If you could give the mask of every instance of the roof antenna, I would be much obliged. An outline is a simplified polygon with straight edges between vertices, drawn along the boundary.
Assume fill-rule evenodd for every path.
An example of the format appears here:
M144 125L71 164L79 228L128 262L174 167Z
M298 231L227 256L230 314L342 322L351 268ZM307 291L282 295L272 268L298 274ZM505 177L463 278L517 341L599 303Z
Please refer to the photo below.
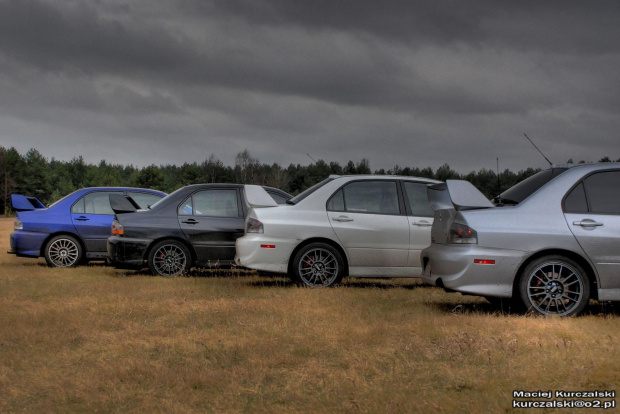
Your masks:
M538 151L545 159L550 165L551 166L553 166L553 164L541 151L533 142L524 132L524 135L530 142Z
M313 160L316 165L317 161L308 153L306 155L311 159Z

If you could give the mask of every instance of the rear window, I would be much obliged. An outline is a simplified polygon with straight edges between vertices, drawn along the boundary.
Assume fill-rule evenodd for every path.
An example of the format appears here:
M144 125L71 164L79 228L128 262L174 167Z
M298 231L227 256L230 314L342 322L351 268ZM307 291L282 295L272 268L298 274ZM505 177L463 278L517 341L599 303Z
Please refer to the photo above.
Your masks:
M541 171L515 185L509 189L500 194L501 204L515 205L520 203L547 183L568 169L569 168L554 168Z
M335 178L330 177L322 181L307 189L298 195L294 197L287 201L288 204L296 204L301 201L320 188Z

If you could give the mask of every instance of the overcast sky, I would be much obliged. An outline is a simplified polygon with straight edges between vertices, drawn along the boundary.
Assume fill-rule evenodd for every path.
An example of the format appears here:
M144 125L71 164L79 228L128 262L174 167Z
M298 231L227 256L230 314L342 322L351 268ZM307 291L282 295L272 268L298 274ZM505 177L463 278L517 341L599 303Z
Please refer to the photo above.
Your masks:
M34 147L45 156L67 161L81 154L89 164L101 161L140 166L204 161L212 154L232 166L237 153L246 149L263 163L310 164L312 158L343 163L369 158L371 169L411 166L436 168L445 163L461 172L497 167L515 170L548 165L523 136L525 132L553 162L596 161L604 156L620 159L620 1L575 1L257 0L0 0L0 146L14 147L23 153Z

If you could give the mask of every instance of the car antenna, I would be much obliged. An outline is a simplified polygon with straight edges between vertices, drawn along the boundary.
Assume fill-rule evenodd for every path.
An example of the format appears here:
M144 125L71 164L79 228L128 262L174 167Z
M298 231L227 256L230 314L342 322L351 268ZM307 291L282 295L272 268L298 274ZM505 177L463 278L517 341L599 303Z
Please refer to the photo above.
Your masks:
M308 153L306 155L311 159L313 160L316 165L317 161Z
M530 142L538 151L545 159L550 165L551 166L553 166L553 164L542 152L533 142L524 132L524 135Z
M497 178L498 194L501 194L501 188L500 177L499 162L499 158L496 158L497 164Z

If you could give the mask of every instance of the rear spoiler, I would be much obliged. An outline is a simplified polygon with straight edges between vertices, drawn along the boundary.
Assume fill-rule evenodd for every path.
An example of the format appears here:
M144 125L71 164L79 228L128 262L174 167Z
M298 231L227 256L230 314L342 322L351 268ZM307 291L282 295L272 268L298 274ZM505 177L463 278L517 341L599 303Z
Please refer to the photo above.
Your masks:
M110 204L112 209L116 214L131 213L136 211L142 208L129 196L117 194L110 194L109 196Z
M464 180L448 180L444 183L437 184L427 187L427 193L431 207L436 211L442 209L468 210L495 207L475 186L469 182Z
M42 209L46 208L44 204L40 202L37 198L33 197L16 194L11 194L11 202L14 210L18 212L25 211L29 211Z
M244 190L245 188L244 195L246 202L250 207L254 208L273 207L277 207L278 205L276 201L260 186L256 185L245 185Z

